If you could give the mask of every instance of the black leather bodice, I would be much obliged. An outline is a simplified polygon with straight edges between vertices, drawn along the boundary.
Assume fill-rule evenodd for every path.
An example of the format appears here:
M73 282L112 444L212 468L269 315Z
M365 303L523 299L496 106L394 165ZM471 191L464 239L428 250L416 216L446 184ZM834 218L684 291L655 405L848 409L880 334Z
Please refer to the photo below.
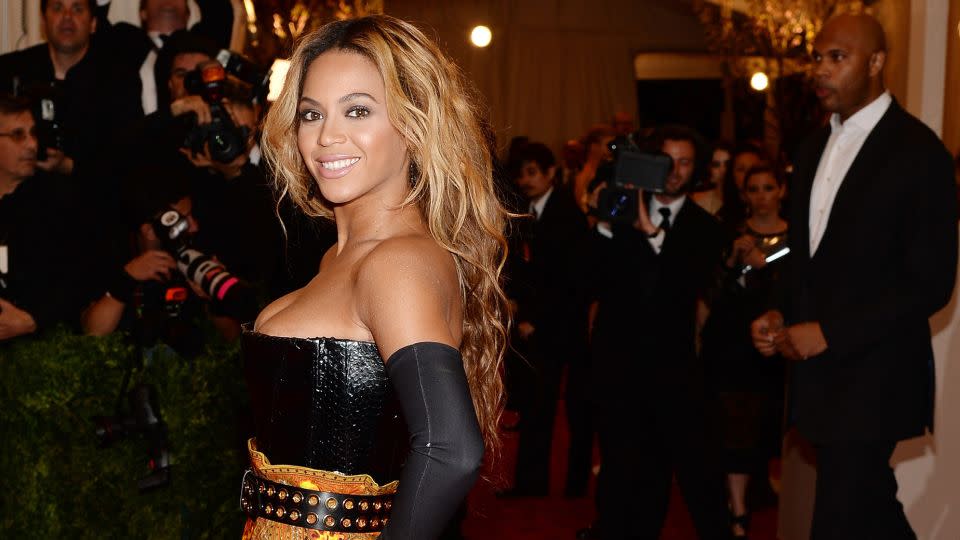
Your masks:
M369 474L380 484L398 479L401 462L408 447L406 428L402 421L385 366L374 343L330 338L301 338L277 337L246 330L241 340L245 375L251 399L257 447L274 464L298 465L345 474Z

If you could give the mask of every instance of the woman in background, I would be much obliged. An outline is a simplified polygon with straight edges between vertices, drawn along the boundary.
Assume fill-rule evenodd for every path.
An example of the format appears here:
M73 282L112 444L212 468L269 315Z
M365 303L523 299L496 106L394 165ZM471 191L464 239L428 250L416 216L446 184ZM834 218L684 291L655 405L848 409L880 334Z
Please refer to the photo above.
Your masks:
M747 503L747 490L751 477L758 474L765 478L767 460L778 452L783 406L784 366L778 358L764 358L752 346L749 329L751 322L773 305L780 277L787 237L787 222L780 217L780 206L785 194L784 180L777 170L767 165L756 165L743 174L743 196L749 216L741 225L727 261L727 268L711 306L711 315L702 331L702 354L712 387L718 396L717 427L721 438L723 462L726 472L734 538L746 538L750 515Z

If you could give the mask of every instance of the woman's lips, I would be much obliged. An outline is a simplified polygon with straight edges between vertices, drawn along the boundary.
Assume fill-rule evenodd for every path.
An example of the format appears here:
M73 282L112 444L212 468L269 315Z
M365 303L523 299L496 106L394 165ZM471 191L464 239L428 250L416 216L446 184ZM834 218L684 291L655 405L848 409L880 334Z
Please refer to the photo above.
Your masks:
M315 160L318 165L317 172L323 179L335 179L340 178L347 174L360 161L359 157L338 156L334 157L327 157Z

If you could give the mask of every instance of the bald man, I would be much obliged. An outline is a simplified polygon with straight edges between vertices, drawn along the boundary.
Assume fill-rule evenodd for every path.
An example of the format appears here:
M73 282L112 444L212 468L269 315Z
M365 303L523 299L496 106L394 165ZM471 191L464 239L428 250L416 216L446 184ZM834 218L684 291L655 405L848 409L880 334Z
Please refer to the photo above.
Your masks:
M928 318L948 302L954 286L957 263L957 202L950 154L932 131L900 107L883 86L883 70L887 56L883 27L872 17L844 15L829 20L815 39L813 58L816 93L825 110L831 113L830 123L804 143L796 156L790 213L791 249L784 301L778 310L768 312L752 325L754 343L764 355L780 354L791 361L790 417L800 432L816 446L818 473L812 535L813 539L911 539L915 536L896 497L897 485L889 460L898 441L923 434L932 425L933 385L933 356Z

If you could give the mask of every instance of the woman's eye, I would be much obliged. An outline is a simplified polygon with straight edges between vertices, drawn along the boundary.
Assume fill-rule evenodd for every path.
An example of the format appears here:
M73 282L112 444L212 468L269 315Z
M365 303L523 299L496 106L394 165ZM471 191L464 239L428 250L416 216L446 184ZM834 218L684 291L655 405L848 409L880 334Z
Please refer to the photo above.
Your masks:
M358 118L362 118L366 117L370 114L370 110L367 107L358 106L352 107L346 112L348 117Z
M305 110L300 112L300 117L302 121L313 121L321 119L322 115L318 112L314 110Z

